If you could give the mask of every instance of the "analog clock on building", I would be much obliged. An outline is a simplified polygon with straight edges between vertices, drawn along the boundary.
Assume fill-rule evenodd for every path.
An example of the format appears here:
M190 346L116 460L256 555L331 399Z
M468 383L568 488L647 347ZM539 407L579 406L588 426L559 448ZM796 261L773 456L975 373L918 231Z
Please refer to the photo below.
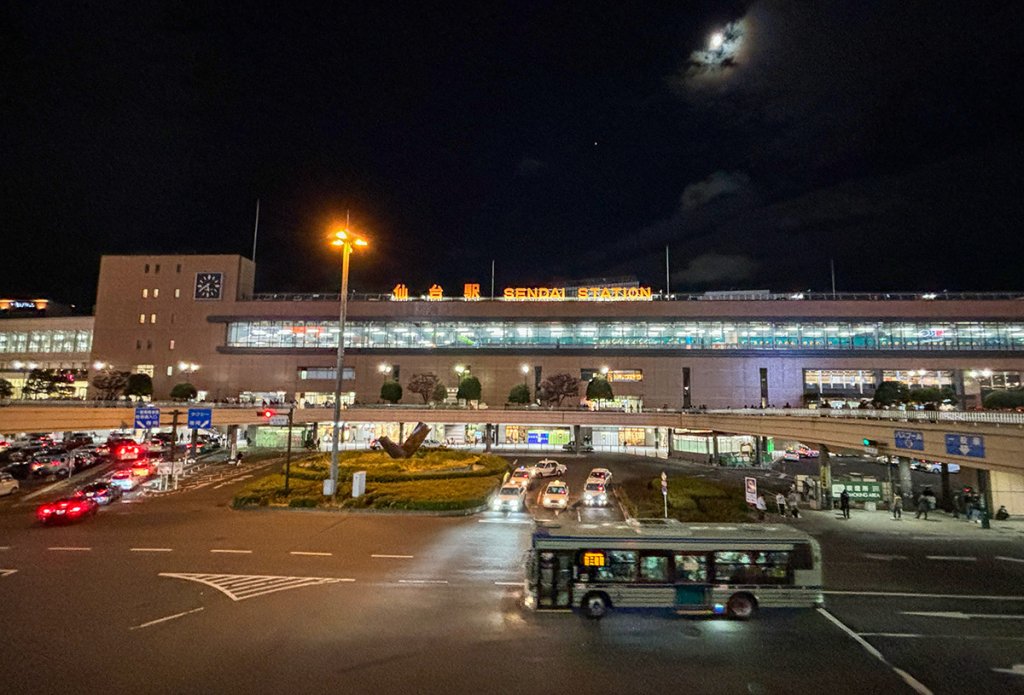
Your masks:
M194 298L200 300L218 300L221 298L223 285L223 274L218 272L201 272L196 274L194 293Z

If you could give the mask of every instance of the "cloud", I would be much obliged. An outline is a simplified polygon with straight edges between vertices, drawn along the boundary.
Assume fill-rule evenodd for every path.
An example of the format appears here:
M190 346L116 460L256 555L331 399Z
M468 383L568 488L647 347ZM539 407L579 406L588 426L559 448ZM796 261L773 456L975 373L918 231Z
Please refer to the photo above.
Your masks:
M690 286L717 283L732 285L746 280L753 276L758 267L758 263L748 256L740 254L723 254L713 252L700 255L691 259L684 270L671 273L672 282Z
M516 176L523 177L529 177L537 174L546 167L546 163L537 159L529 157L523 157L519 162L516 168Z
M681 209L685 211L694 209L705 205L717 197L731 194L748 186L750 182L749 176L742 172L736 172L716 171L703 180L686 186L681 197Z

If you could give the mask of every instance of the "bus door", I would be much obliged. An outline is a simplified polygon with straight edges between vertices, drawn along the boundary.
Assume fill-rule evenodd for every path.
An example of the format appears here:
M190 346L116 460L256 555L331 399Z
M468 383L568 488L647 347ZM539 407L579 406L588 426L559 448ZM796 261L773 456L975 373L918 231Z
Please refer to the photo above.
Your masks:
M674 556L675 586L675 603L677 608L694 610L708 608L710 598L709 565L708 554L700 552L688 553L676 552Z
M571 589L572 585L573 561L574 552L570 551L562 551L540 550L538 554L538 572L537 609L569 608L572 603Z

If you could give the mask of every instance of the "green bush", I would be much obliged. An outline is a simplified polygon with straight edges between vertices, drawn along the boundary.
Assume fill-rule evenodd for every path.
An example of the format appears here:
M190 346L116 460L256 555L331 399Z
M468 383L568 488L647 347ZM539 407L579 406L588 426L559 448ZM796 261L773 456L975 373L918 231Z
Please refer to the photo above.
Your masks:
M289 507L298 508L314 508L318 506L321 498L307 497L294 497L289 500L288 505Z
M702 479L670 475L667 500L669 516L685 522L737 522L749 520L749 512L742 489ZM645 480L631 480L617 485L617 492L620 499L633 516L641 518L664 516L664 508L660 478Z

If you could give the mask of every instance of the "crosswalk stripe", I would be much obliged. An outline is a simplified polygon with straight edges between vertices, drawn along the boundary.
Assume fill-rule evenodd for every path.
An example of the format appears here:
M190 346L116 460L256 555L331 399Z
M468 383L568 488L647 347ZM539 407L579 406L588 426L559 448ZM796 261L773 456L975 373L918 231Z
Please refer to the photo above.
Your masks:
M211 587L223 593L234 601L239 601L279 591L304 587L347 582L354 582L354 578L297 577L289 576L257 575L202 574L197 573L160 573L158 576L197 582Z

